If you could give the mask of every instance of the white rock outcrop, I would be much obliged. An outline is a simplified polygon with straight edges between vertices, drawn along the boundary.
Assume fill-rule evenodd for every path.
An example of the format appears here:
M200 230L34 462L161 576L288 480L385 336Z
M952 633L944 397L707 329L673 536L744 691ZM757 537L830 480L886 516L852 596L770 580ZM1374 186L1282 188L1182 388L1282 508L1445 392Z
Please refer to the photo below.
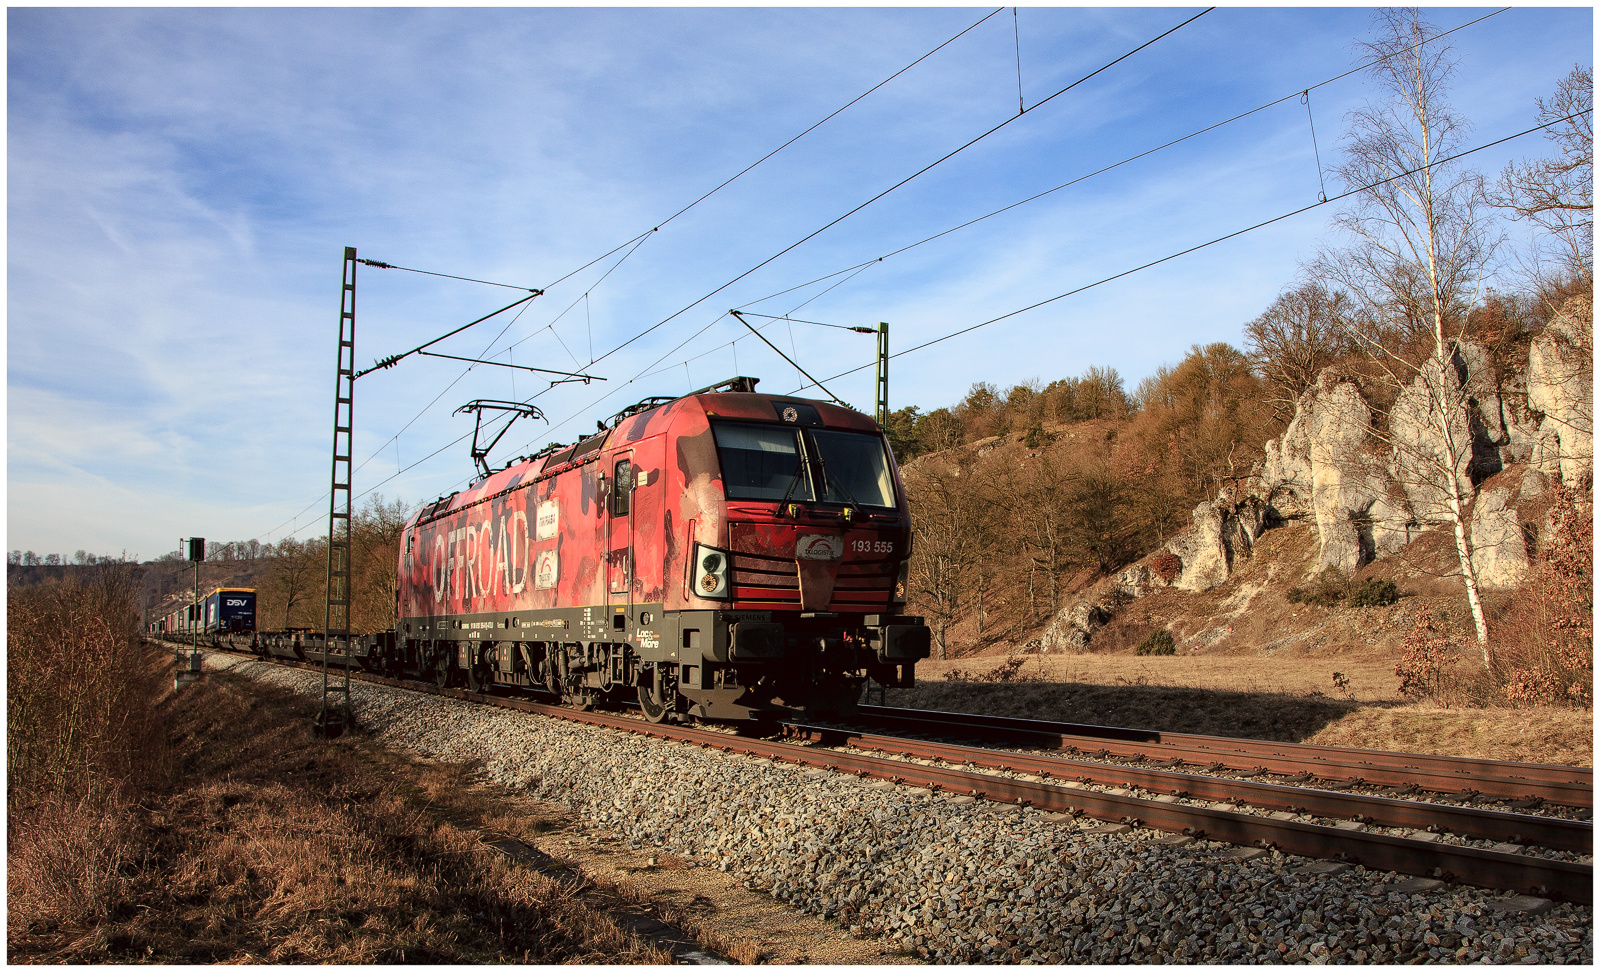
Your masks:
M1541 415L1531 451L1530 462L1547 476L1575 486L1593 467L1593 378L1592 303L1574 297L1531 343L1526 383L1529 408Z
M1450 523L1451 479L1470 518L1467 524L1479 584L1488 589L1515 587L1527 578L1530 551L1516 507L1541 495L1550 480L1574 487L1593 475L1592 303L1586 298L1572 298L1532 342L1525 370L1498 375L1489 352L1468 340L1456 344L1443 368L1433 358L1403 387L1380 423L1356 378L1327 369L1301 397L1285 434L1267 444L1254 476L1193 510L1193 527L1164 544L1183 564L1171 586L1198 593L1224 583L1266 530L1285 521L1311 521L1316 525L1320 552L1312 571L1333 567L1349 571L1402 549L1422 532ZM1143 563L1104 581L1091 594L1062 610L1045 631L1044 650L1082 651L1120 605L1164 583ZM1501 476L1479 496L1478 484L1526 463L1520 479Z

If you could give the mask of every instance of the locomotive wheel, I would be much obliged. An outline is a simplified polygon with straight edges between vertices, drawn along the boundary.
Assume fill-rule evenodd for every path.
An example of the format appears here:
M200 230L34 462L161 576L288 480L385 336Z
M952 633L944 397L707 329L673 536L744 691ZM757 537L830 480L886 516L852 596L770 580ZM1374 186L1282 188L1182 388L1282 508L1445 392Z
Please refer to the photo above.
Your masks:
M562 694L561 704L586 712L593 710L598 699L598 692L586 686L572 688Z
M451 681L452 669L453 667L447 658L442 658L435 662L434 673L434 678L437 686L441 688L448 687Z
M658 724L667 721L671 706L667 699L658 697L661 693L657 691L655 674L651 672L651 677L640 682L638 686L638 699L641 711L649 722Z
M467 686L471 692L479 693L485 690L492 682L492 679L486 665L475 664L468 667L465 671Z

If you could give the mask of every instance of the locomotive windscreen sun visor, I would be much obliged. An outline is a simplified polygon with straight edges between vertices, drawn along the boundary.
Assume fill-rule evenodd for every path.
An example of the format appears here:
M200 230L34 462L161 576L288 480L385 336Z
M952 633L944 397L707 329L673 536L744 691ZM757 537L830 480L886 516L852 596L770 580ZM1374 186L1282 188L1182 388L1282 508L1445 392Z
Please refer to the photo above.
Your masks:
M783 657L786 637L784 626L776 623L740 621L731 625L729 634L730 656L734 661L765 660Z

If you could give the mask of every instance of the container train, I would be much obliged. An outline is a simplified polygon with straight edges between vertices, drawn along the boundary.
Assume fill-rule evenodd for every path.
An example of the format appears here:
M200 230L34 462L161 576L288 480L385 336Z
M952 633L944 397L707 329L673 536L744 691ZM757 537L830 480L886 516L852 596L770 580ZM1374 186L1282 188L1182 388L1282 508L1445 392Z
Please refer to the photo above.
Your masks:
M254 589L217 587L197 603L184 605L149 623L150 633L158 635L187 635L197 632L207 634L248 634L256 631L255 613L256 593Z
M873 419L838 404L755 392L756 378L738 378L678 398L650 398L619 413L584 440L511 462L470 487L427 504L407 521L400 541L396 629L351 640L351 660L372 671L473 689L524 688L549 693L580 707L635 700L648 719L760 720L840 715L852 710L868 679L893 688L913 685L916 661L929 656L930 631L921 618L904 614L912 526L893 452ZM266 654L322 658L322 637L308 632L279 632L253 639Z

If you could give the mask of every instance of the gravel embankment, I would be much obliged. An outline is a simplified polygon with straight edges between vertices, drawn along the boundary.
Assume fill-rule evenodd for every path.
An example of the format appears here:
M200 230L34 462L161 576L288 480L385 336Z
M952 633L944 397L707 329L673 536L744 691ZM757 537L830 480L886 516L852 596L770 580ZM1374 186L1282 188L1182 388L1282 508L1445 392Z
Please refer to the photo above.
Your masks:
M1591 907L1535 904L1504 894L1460 887L1413 890L1415 879L1209 842L1067 820L1035 811L810 770L355 682L351 693L362 723L384 744L434 759L481 762L488 778L573 807L595 827L740 876L794 906L833 919L850 934L880 936L890 945L942 962L1453 962L1593 964ZM301 690L317 690L321 676L215 655L210 663Z

